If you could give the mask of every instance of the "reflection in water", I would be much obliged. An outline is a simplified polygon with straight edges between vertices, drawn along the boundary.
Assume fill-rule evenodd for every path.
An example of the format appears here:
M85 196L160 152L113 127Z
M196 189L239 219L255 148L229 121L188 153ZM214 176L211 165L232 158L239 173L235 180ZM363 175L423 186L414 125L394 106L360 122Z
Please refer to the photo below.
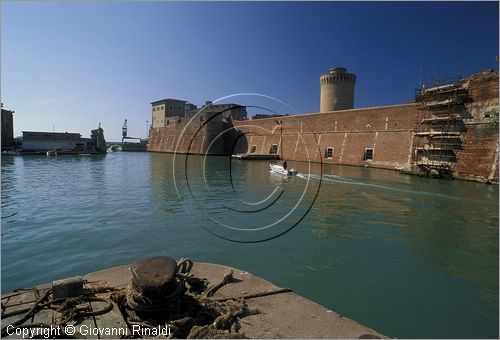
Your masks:
M308 163L289 163L303 175L291 178L276 177L269 173L268 161L231 161L231 172L228 157L188 157L187 183L184 171L185 157L178 155L174 173L173 155L149 153L113 153L104 156L32 157L2 157L2 291L6 291L130 262L146 256L167 255L223 264L247 270L305 296L338 312L390 336L403 337L498 337L498 187L460 181L441 181L402 175L395 172L363 168L325 165L319 195L310 212L295 229L274 240L256 244L236 244L211 235L207 230L242 239L268 236L284 230L304 213L319 185L321 169L318 164L311 164L311 176L307 176ZM246 229L271 224L287 215L304 194L303 203L282 222L272 228L256 232L235 231L221 224ZM284 192L274 204L273 192L277 187ZM267 197L271 200L270 208L255 212L250 209L266 207Z
M204 221L203 227L212 234L221 238L238 242L261 242L278 236L294 228L307 212L315 198L319 184L292 178L278 178L269 173L268 162L248 162L234 161L226 157L213 157L189 156L187 162L180 162L176 167L175 182L184 206L188 214Z
M167 214L174 213L179 213L183 210L178 197L173 179L174 174L171 157L162 157L162 154L150 154L150 162L152 194L152 202L159 213L163 213ZM183 162L183 156L176 156L179 158L179 162Z
M320 223L314 224L313 231L320 237L327 237L338 241L367 240L371 242L379 242L383 239L387 247L395 247L399 250L394 256L401 256L409 251L407 264L419 269L423 267L442 276L439 283L446 285L445 294L454 294L462 290L468 292L459 298L472 304L477 313L490 320L498 321L498 199L494 192L499 188L475 183L469 183L458 181L434 181L427 179L415 178L411 186L399 181L385 184L374 176L370 176L379 183L364 180L352 185L359 179L337 177L332 181L325 180L331 186L322 188L322 192L334 192L327 199L324 195L317 208ZM446 277L456 279L456 284L450 284ZM467 294L476 295L481 302L475 301ZM449 308L437 307L445 313L450 313ZM498 334L498 327L491 335ZM413 291L418 291L418 287L412 287ZM436 191L435 184L441 191ZM442 336L448 336L445 331Z

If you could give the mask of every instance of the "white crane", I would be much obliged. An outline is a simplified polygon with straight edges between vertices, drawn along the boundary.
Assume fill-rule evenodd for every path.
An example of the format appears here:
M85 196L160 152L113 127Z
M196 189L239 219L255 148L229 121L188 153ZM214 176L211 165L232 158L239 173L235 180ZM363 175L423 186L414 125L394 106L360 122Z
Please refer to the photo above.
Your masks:
M127 137L127 119L125 119L122 129L122 142L123 144L123 139Z

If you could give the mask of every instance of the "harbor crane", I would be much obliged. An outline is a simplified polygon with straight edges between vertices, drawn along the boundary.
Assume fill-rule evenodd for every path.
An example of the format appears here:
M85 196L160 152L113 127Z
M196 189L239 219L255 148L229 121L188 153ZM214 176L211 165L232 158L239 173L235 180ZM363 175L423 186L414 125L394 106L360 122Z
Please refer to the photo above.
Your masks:
M123 139L127 138L127 119L125 119L122 129L122 142L123 144Z
M142 138L130 137L128 136L127 119L125 119L122 128L122 142L123 144L123 140L126 139L140 140Z
M141 138L131 137L128 136L127 119L125 119L122 128L122 145L124 140L124 139L141 140Z

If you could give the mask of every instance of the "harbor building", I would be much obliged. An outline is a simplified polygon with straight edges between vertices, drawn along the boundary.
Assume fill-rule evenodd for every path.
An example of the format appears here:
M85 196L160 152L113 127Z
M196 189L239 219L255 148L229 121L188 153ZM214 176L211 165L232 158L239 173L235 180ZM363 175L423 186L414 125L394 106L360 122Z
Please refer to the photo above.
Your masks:
M1 148L3 149L13 147L15 143L14 141L13 118L13 113L16 111L4 109L2 103L1 114Z
M44 132L22 131L23 135L22 144L22 148L23 152L43 152L55 150L59 152L66 151L77 151L75 150L84 151L87 147L87 139L82 139L81 134L77 133L59 132Z
M151 129L148 150L154 152L171 152L201 154L255 154L266 155L275 154L290 161L307 161L319 163L371 167L396 170L406 173L437 177L448 177L498 183L499 127L499 77L496 71L488 70L450 81L435 81L417 89L414 102L376 107L354 108L354 87L356 76L343 68L336 67L320 77L320 112L256 119L250 120L228 120L219 115L206 124L206 116L192 122L185 118L176 119L174 125ZM223 137L216 137L225 130Z
M27 154L43 154L47 152L53 152L63 154L94 153L105 153L107 149L103 130L99 125L98 129L91 130L91 138L82 138L80 133L56 132L48 132L22 131L23 135L22 140L22 153Z
M172 98L169 98L157 101L151 103L152 107L152 124L153 128L165 127L166 118L171 117L184 117L186 113L186 101Z

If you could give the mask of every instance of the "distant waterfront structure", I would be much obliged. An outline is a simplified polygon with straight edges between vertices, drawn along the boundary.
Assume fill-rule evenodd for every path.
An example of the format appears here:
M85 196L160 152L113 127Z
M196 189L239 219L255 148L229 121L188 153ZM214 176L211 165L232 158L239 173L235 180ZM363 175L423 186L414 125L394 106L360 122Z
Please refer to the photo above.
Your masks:
M320 113L341 110L353 109L354 105L354 88L356 80L356 75L352 73L348 73L346 69L342 67L335 67L320 77L320 87L321 91L320 100Z
M54 150L61 151L77 150L82 151L86 149L88 139L82 139L80 133L56 132L46 132L22 131L23 135L22 144L22 148L24 152L42 152Z
M59 153L66 153L70 154L77 153L105 153L107 148L103 130L100 126L99 128L91 131L91 138L82 138L80 133L56 132L22 131L23 135L22 142L22 152L25 154L42 154L48 151L53 151Z
M148 140L146 137L145 139L141 138L134 137L128 136L127 118L126 120L125 118L122 128L122 132L121 151L146 151L147 147ZM146 121L147 126L150 121Z
M1 114L1 145L2 149L14 146L13 118L13 113L16 111L4 109L2 103Z

